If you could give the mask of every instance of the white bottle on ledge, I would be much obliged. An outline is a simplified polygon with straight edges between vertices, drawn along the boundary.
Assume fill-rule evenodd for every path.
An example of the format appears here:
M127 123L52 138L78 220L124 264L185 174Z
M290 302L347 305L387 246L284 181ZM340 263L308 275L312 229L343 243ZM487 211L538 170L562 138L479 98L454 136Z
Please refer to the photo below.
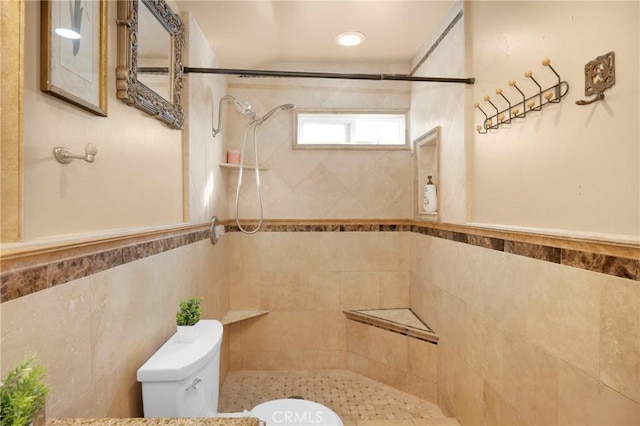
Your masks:
M427 213L437 212L437 196L435 183L434 185L432 181L432 176L428 176L428 183L424 186L423 203L423 211Z

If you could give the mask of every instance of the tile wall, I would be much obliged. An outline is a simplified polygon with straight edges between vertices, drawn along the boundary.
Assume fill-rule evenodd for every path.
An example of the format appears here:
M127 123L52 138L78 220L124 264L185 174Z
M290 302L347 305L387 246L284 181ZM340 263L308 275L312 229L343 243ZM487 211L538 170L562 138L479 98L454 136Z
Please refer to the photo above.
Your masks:
M414 255L411 268L411 308L440 335L438 350L438 401L445 414L454 416L463 424L582 424L638 425L640 420L640 288L637 281L584 270L426 235L412 234Z
M178 299L194 294L204 296L206 318L222 318L227 310L266 309L270 314L231 326L225 338L223 373L229 369L285 370L347 368L378 374L375 379L417 393L422 382L411 383L408 375L437 367L439 406L463 424L593 424L637 424L640 419L640 262L637 248L504 233L447 225L411 223L325 223L309 224L266 224L264 231L250 237L231 231L214 247L206 240L169 236L164 245L146 242L114 249L140 254L104 270L101 258L82 257L51 263L47 273L34 275L43 268L24 260L23 269L2 274L3 290L22 273L25 292L9 293L2 306L2 371L6 371L27 353L36 351L50 371L49 379L54 388L47 407L48 416L140 416L140 388L135 379L135 370L173 333L173 317ZM343 310L410 307L440 335L436 363L428 363L408 346L394 345L394 338L367 331L367 339L351 338ZM71 273L79 266L88 268L83 275L43 287L52 272L67 264ZM392 343L389 351L381 350L376 341Z
M259 369L274 370L346 368L346 320L342 310L409 307L409 270L411 245L409 235L403 232L262 232L252 236L235 233L229 234L231 252L229 256L230 310L265 309L271 311L268 315L232 326L230 336L230 369Z
M437 382L438 348L436 344L371 325L351 320L347 320L347 366L350 370L414 395L431 402L437 403Z
M438 192L438 216L442 222L462 224L466 222L468 200L466 151L468 148L465 143L465 116L469 87L464 84L442 83L435 84L413 83L411 90L411 139L415 140L436 127L440 128L439 155L439 176L434 177ZM474 75L466 71L464 48L465 35L464 18L456 21L456 17L463 9L463 1L454 4L446 16L432 33L412 62L413 67L417 66L420 60L429 52L426 61L416 69L415 76L428 77L440 76L466 78ZM422 188L427 182L418 182L418 187ZM440 38L446 31L446 37ZM448 29L452 22L457 22ZM430 49L437 44L436 49Z
M2 303L1 313L2 341L2 370L3 376L27 354L35 352L48 371L47 380L53 389L47 400L46 417L136 417L142 415L141 385L136 381L136 371L175 331L175 313L180 299L193 295L204 297L203 317L221 319L228 311L228 290L226 270L228 243L223 240L214 248L207 239L135 261ZM222 378L226 372L226 358L222 367Z
M261 173L262 192L265 219L391 219L412 217L412 189L406 184L411 181L411 158L408 150L363 151L325 150L293 150L294 112L279 113L257 129L260 164L270 169ZM409 83L306 79L265 79L229 78L229 93L250 103L260 116L279 104L293 103L300 109L341 108L364 109L393 109L410 110L410 88ZM272 68L283 70L352 73L408 73L406 64L393 65L373 64L281 63ZM241 196L240 217L257 218L259 213L255 192L254 174L250 171L245 173ZM229 108L227 119L227 149L240 149L246 117ZM229 171L230 215L235 216L235 198L238 171ZM245 153L247 164L253 164L251 142Z

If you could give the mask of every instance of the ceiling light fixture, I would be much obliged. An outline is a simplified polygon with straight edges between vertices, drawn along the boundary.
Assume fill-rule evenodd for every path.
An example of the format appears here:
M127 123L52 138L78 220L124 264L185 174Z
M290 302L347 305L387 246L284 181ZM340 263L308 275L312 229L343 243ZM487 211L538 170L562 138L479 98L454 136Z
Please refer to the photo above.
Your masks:
M349 47L356 46L364 42L366 38L364 34L360 32L356 31L347 31L349 32L344 32L336 36L335 40L338 45Z

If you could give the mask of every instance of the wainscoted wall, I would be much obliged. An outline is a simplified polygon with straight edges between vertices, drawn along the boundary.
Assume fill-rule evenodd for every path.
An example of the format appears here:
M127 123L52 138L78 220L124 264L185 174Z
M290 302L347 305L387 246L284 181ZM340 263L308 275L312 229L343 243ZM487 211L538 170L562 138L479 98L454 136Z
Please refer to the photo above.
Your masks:
M438 385L439 405L447 415L453 415L463 424L587 424L638 424L640 420L640 289L637 272L638 254L630 262L631 280L559 264L571 251L536 248L518 255L426 235L412 234L414 259L411 268L411 308L441 336L438 347ZM592 265L605 262L587 262Z
M221 319L229 309L268 309L268 315L231 326L222 352L230 354L225 369L315 369L348 367L344 309L410 307L438 333L438 399L440 407L466 424L605 424L637 424L640 419L640 256L638 247L411 221L365 222L269 222L258 235L242 236L233 225L217 246L211 246L202 227L150 240L132 241L102 250L105 256L92 257L91 244L53 261L43 254L35 262L27 254L3 255L12 271L2 271L2 286L25 287L23 291L4 292L14 299L2 303L2 372L35 350L48 368L54 389L47 407L48 416L129 416L141 414L140 386L135 379L135 370L173 333L175 308L179 299L194 294L205 297L204 317ZM105 265L104 258L116 259L120 250L121 261Z
M203 317L221 319L228 310L227 252L230 241L223 240L213 247L207 239L182 245L170 238L133 245L129 252L132 256L121 256L125 249L119 247L121 262L113 261L102 269L103 261L92 262L90 257L52 263L59 280L42 290L8 301L5 297L1 306L2 356L2 376L28 353L35 353L49 371L47 380L53 389L47 400L46 413L48 417L134 417L142 415L141 386L136 379L136 371L175 331L175 313L179 300L189 296L203 296ZM47 280L47 275L22 272L24 286L38 288L37 280ZM18 280L20 273L3 274L3 285L10 279ZM227 359L223 356L222 377L227 373ZM227 338L222 352L227 352ZM118 259L113 254L109 259Z

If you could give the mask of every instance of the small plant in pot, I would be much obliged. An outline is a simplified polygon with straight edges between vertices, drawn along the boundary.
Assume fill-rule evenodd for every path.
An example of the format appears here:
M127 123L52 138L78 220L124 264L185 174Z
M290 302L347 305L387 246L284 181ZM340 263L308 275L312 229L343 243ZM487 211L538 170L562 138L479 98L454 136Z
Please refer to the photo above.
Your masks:
M44 406L46 397L50 390L49 386L43 381L46 371L42 365L38 364L35 355L27 356L24 361L8 373L0 387L0 425L25 426L35 422L44 424Z
M195 341L197 337L196 327L201 315L201 298L196 298L192 297L192 298L181 300L179 304L179 308L176 314L178 340L184 343L189 343Z

